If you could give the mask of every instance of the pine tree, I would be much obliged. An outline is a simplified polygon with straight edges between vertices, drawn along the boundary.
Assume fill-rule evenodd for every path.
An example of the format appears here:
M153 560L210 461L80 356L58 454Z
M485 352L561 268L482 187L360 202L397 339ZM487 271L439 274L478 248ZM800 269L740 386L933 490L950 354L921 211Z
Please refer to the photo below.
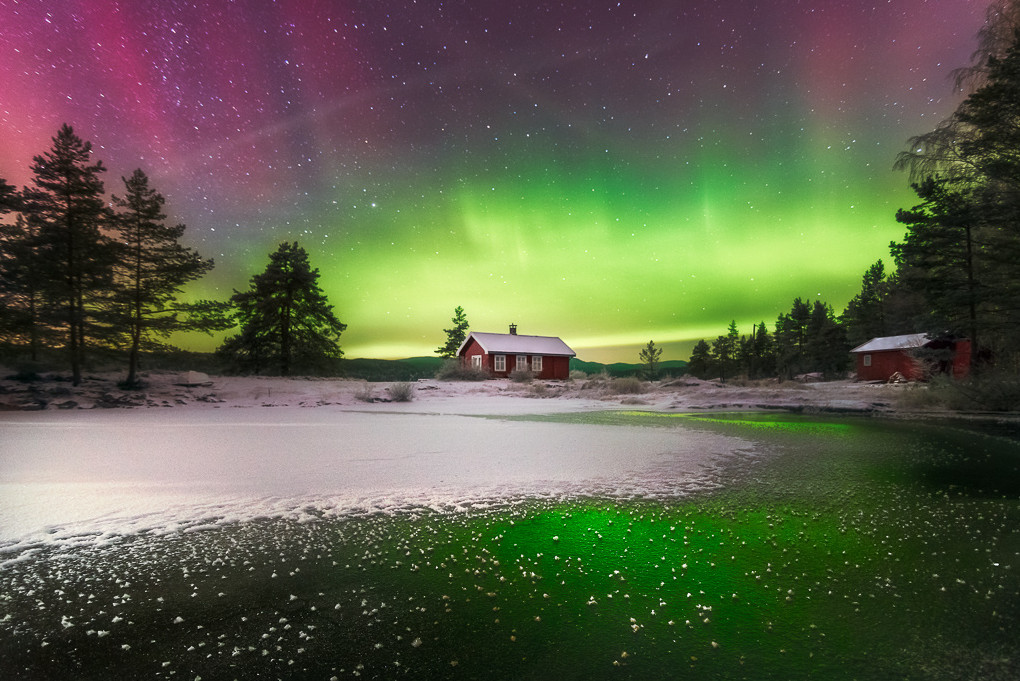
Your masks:
M774 338L775 344L776 369L780 378L790 378L805 371L804 350L807 324L811 313L811 307L799 297L794 300L790 314L781 314L777 320Z
M904 241L892 247L904 286L922 295L932 312L929 330L970 336L973 363L986 356L989 346L998 358L1020 353L1020 278L1015 264L1020 258L1020 158L1016 152L1020 138L1020 4L1013 0L997 0L989 9L989 18L979 36L979 46L972 66L961 71L958 83L973 88L968 97L933 131L910 139L910 150L900 155L898 165L909 169L921 203L908 211L900 211L896 217L909 228Z
M8 183L2 178L0 178L0 216L10 211L15 210L18 204L18 194L16 188Z
M270 262L265 271L252 277L247 291L234 293L231 300L235 307L235 316L241 327L240 333L227 339L217 352L232 361L239 369L256 373L275 368L280 375L288 376L294 368L313 369L332 359L343 356L338 339L347 326L338 320L318 284L318 270L311 268L306 251L295 242L282 244L270 257Z
M745 341L742 337L742 362L749 378L758 379L773 376L775 372L774 343L764 322L760 324L754 327L752 333Z
M443 329L446 336L446 342L435 351L440 357L447 358L454 358L466 337L469 326L464 310L461 306L456 306L452 320L453 327L448 329Z
M723 381L734 376L739 366L737 354L739 350L739 333L734 319L730 324L725 335L721 335L712 343L712 355L713 363L719 378Z
M849 361L849 353L844 330L836 321L831 306L819 300L815 300L805 330L804 354L808 371L822 373L825 378L834 378L847 369Z
M844 327L849 344L854 347L874 338L888 335L886 317L886 299L889 293L885 278L884 262L879 260L868 268L862 278L861 291L849 301L839 321Z
M51 150L33 159L34 187L24 193L25 209L29 214L29 221L38 220L42 290L40 294L54 313L53 323L66 334L66 344L74 386L80 383L87 338L92 333L98 331L94 324L94 316L110 286L112 261L110 243L101 230L109 215L104 206L103 185L100 175L105 169L101 162L91 163L92 147L76 135L71 127L65 124L54 138Z
M939 327L928 331L953 333L968 336L974 348L981 348L984 322L981 309L991 291L984 282L986 269L982 264L979 253L986 248L971 192L944 181L930 179L913 187L923 202L910 210L898 210L896 219L909 227L902 243L892 243L890 247L906 285L922 293L934 313L933 323Z
M641 363L645 365L642 371L646 380L656 380L658 373L658 366L663 349L656 347L654 341L650 340L646 346L639 352L639 359Z
M28 345L30 359L37 362L41 347L48 338L48 328L43 322L41 293L44 264L41 260L38 227L35 220L26 220L22 214L18 214L14 223L0 223L0 243L4 244L0 252L0 326L0 336L15 345Z
M122 178L125 185L125 197L113 196L113 204L119 211L113 224L118 237L119 251L115 269L117 284L112 312L116 327L126 333L129 348L127 386L136 385L140 350L161 348L156 338L165 338L176 331L195 330L208 332L229 327L225 316L229 306L206 301L190 304L177 303L177 298L184 284L199 278L212 269L213 261L204 259L195 251L180 244L185 225L165 225L164 197L152 188L145 173L139 169L129 178Z
M697 342L692 351L687 367L687 373L699 379L706 379L710 377L712 360L711 353L711 349L708 343L702 339Z

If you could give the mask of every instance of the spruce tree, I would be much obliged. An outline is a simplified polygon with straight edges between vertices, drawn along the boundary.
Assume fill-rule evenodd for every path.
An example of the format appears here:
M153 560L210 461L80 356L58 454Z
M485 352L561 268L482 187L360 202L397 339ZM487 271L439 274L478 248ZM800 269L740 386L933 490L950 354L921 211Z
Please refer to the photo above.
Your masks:
M1020 354L1020 282L1016 266L1020 253L1020 162L1017 152L1020 134L1020 3L1001 1L990 6L988 20L981 32L973 66L963 70L957 83L974 88L956 110L933 131L910 139L910 150L899 155L898 166L910 169L921 203L908 211L900 211L896 217L909 228L903 243L892 245L902 284L923 297L932 313L927 330L970 336L973 363L991 353L1001 358Z
M10 211L15 209L18 203L18 194L15 187L9 184L2 178L0 178L0 216Z
M790 378L805 371L805 362L804 349L807 324L811 314L811 307L799 297L794 300L789 314L781 314L777 319L774 338L775 344L776 369L780 378Z
M721 335L712 343L712 355L713 363L720 379L724 381L736 374L739 366L738 357L740 336L734 319L730 324L725 335Z
M54 313L52 321L63 332L74 386L80 383L87 338L95 330L95 316L111 283L112 251L110 240L101 232L109 213L105 210L101 175L105 170L101 162L91 162L92 147L75 134L72 128L65 124L53 139L51 150L33 159L34 188L25 191L25 209L38 226L42 297Z
M849 353L844 330L835 320L832 309L829 305L819 300L815 300L805 329L805 338L804 351L807 371L822 373L825 378L835 378L847 369L849 361Z
M656 348L654 341L650 340L646 346L639 352L639 360L644 365L642 372L647 380L656 380L658 373L658 366L662 352L662 348Z
M446 336L446 342L435 351L440 357L447 358L454 358L466 337L469 326L464 310L461 306L456 306L452 320L453 327L448 329L443 329Z
M711 349L708 343L702 339L697 342L692 351L687 367L687 373L699 379L706 379L710 377L712 360L711 353Z
M899 210L895 218L909 228L902 242L889 245L905 284L923 294L934 314L929 331L936 333L948 332L969 337L974 348L980 348L983 341L984 313L985 303L992 291L985 282L987 268L980 255L987 248L972 192L946 181L931 178L913 187L923 202L910 210Z
M861 289L848 303L841 317L841 322L844 326L851 345L855 346L875 337L885 336L885 317L883 284L885 277L884 264L882 260L878 260L863 274Z
M162 347L156 340L178 331L195 330L208 332L227 327L226 315L228 306L207 301L189 304L177 302L185 284L199 278L212 269L214 261L203 259L196 251L178 243L185 230L185 225L167 225L164 210L165 198L151 187L145 173L139 169L129 178L122 178L126 191L123 197L113 196L113 202L118 211L113 225L118 237L118 258L115 268L117 285L112 312L115 325L126 335L129 352L126 385L136 386L140 351Z
M217 352L232 362L238 369L257 373L275 369L280 375L288 376L295 367L307 370L319 368L329 360L342 357L338 339L347 326L338 320L317 282L319 273L310 267L307 252L296 243L284 242L271 256L266 271L252 277L247 291L234 293L231 299L235 309L235 317L241 326L240 333L227 339Z
M28 346L30 361L37 361L42 344L53 340L48 337L49 326L44 323L41 293L44 264L41 259L37 220L26 220L20 212L13 223L0 223L0 243L4 244L0 252L0 337L13 345Z

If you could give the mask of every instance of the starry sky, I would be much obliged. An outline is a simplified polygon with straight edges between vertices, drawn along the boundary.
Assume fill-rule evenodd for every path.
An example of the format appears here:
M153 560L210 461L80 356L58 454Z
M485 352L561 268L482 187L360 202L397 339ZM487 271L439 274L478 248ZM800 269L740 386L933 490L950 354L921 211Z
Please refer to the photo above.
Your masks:
M513 321L522 334L559 335L588 361L637 361L638 348L650 339L667 349L662 359L686 359L695 340L720 335L734 318L743 332L788 310L794 297L821 298L841 312L869 264L888 257L888 242L903 237L894 212L914 204L907 177L891 168L908 137L930 130L957 105L948 72L968 63L987 4L981 0L644 0L551 2L518 0L0 0L0 176L19 186L29 183L31 157L46 150L62 122L70 123L107 167L107 192L122 193L122 177L141 167L166 199L171 219L188 225L184 241L218 263L212 273L188 289L188 296L224 299L264 268L279 242L296 239L306 249L337 315L349 326L341 341L347 357L395 358L433 354L458 304L464 307L473 330L501 332ZM218 340L196 335L178 340L192 349L213 349Z

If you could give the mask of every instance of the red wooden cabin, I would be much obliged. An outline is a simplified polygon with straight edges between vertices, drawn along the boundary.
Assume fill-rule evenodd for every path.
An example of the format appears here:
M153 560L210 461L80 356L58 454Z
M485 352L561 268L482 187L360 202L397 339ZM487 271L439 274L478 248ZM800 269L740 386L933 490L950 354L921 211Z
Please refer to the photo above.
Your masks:
M566 379L569 375L569 359L577 355L558 337L518 335L515 325L510 325L510 334L470 332L458 350L458 356L462 362L487 371L497 377L506 377L517 368L530 371L539 379Z
M969 374L971 347L969 339L933 339L925 334L908 334L899 336L877 337L851 350L856 360L857 380L875 380L888 381L896 372L907 380L925 380L933 373L945 373L957 378L965 377Z

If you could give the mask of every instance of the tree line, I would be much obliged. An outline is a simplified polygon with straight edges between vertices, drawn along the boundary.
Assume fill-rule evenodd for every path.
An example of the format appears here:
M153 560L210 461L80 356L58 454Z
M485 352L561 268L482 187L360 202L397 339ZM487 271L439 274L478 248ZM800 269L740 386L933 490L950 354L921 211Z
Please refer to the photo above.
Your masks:
M216 353L238 371L276 371L285 375L295 368L342 356L338 339L345 326L337 319L317 283L318 271L310 267L306 252L295 243L283 243L271 257L265 272L252 278L248 291L235 292L228 301L180 301L184 286L210 272L215 263L180 242L186 226L167 223L164 199L141 168L123 179L123 193L106 197L103 175L107 171L102 162L93 160L92 146L66 124L61 127L47 152L32 158L32 184L19 190L0 178L0 347L8 352L23 351L35 363L44 351L61 351L75 386L79 384L91 352L123 356L127 368L126 387L137 387L141 354L168 350L167 338L181 331L217 332L240 326L240 332L228 338Z
M726 332L712 341L700 340L693 349L688 365L688 373L699 378L720 378L725 380L741 376L752 379L775 378L786 380L800 375L814 373L830 379L842 376L850 369L850 349L874 337L918 332L914 321L923 310L920 299L904 288L896 276L886 277L883 261L879 260L863 274L861 292L854 296L840 315L836 315L831 305L821 300L808 301L799 297L794 300L789 312L780 314L771 328L763 321L755 325L745 334L741 334L735 320L731 322Z
M864 272L861 289L837 318L825 302L796 299L789 313L780 315L771 332L763 321L743 336L734 324L711 343L702 340L695 346L688 366L691 374L703 377L788 377L812 371L835 377L849 368L849 349L874 337L923 332L933 337L970 339L972 373L1020 372L1020 203L1020 41L1020 1L998 0L991 5L971 66L956 71L956 85L967 95L955 111L932 131L912 138L895 163L897 168L909 170L918 204L898 211L895 219L907 229L902 240L889 243L895 269L888 274L881 259Z

